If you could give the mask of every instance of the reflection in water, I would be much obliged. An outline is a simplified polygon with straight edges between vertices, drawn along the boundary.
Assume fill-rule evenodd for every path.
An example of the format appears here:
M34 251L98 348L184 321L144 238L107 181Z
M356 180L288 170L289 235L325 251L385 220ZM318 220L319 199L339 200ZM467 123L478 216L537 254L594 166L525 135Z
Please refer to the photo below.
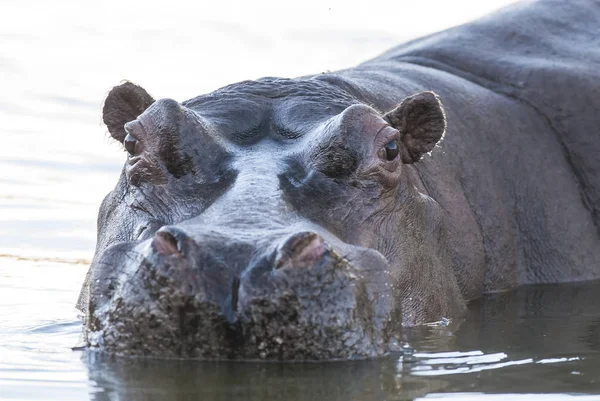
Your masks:
M244 363L110 358L93 352L83 355L91 378L98 387L92 399L158 400L167 395L172 400L203 399L288 400L403 400L443 392L463 393L476 391L479 399L486 393L600 393L600 357L597 337L600 312L600 282L526 287L512 293L490 295L471 306L467 319L457 328L419 328L404 333L416 349L411 362L405 362L400 354L376 360L321 363Z
M381 376L382 366L387 361L370 361L351 363L301 364L245 363L192 363L180 361L157 362L153 361L119 362L95 361L90 367L90 375L106 392L96 394L96 400L110 400L113 393L118 393L120 398L134 400L147 400L162 393L168 394L171 400L184 400L198 394L199 398L259 400L308 400L312 399L327 400L333 399L354 400L381 399L383 392ZM388 370L393 368L393 364L388 363ZM143 393L139 392L140 387L144 389Z

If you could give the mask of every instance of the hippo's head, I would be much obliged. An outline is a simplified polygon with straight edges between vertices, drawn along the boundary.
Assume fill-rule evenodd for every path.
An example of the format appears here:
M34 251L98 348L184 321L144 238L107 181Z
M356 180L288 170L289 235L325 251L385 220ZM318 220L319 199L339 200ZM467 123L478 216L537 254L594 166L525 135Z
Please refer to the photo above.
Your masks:
M385 113L368 106L338 86L320 79L265 79L232 85L183 103L168 99L154 101L145 90L128 82L112 89L104 104L104 120L112 136L122 144L129 154L116 188L104 199L99 212L97 250L79 301L86 313L87 342L113 353L201 358L327 359L375 356L389 351L401 327L439 319L461 309L459 290L446 262L444 214L435 201L418 191L416 170L410 166L434 148L445 132L445 118L441 103L431 91L411 95Z

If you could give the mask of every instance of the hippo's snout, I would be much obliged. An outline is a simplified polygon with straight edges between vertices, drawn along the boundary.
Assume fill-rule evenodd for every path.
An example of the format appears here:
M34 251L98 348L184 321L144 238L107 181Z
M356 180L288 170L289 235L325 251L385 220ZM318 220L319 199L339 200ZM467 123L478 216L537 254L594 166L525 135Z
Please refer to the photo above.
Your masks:
M140 254L135 263L127 268L127 276L113 295L113 299L96 310L89 337L110 352L121 354L214 359L232 358L255 359L325 359L363 357L379 355L387 351L387 328L392 302L381 304L358 268L328 244L322 236L312 231L300 231L267 241L261 245L236 240L212 233L193 237L178 227L162 227L147 243L139 245Z

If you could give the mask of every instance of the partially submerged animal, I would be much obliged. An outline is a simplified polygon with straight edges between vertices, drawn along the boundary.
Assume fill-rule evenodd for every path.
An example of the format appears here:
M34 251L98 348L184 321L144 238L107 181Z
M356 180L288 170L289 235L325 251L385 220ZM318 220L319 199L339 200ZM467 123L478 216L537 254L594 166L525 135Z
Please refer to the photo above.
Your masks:
M592 279L600 274L600 2L543 1L520 3L481 20L404 44L355 68L294 79L267 78L234 84L181 103L168 99L155 100L142 88L129 82L113 88L105 101L103 117L110 133L129 153L117 187L106 197L99 211L97 251L81 294L88 343L113 353L198 358L324 359L379 356L393 349L402 327L460 317L468 302L486 292L507 290L526 283L551 283Z

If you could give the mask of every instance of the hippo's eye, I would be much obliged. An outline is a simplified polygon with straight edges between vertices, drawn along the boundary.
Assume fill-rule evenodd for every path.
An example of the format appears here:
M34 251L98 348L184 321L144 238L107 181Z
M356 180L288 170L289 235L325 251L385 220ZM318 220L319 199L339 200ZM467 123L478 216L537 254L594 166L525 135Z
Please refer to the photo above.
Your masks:
M131 156L135 156L136 154L136 145L138 144L138 140L130 134L127 134L127 135L124 140L124 146L127 151Z
M388 142L384 147L379 150L378 155L380 158L384 160L391 161L395 160L399 153L399 150L397 140L393 140L393 141Z

